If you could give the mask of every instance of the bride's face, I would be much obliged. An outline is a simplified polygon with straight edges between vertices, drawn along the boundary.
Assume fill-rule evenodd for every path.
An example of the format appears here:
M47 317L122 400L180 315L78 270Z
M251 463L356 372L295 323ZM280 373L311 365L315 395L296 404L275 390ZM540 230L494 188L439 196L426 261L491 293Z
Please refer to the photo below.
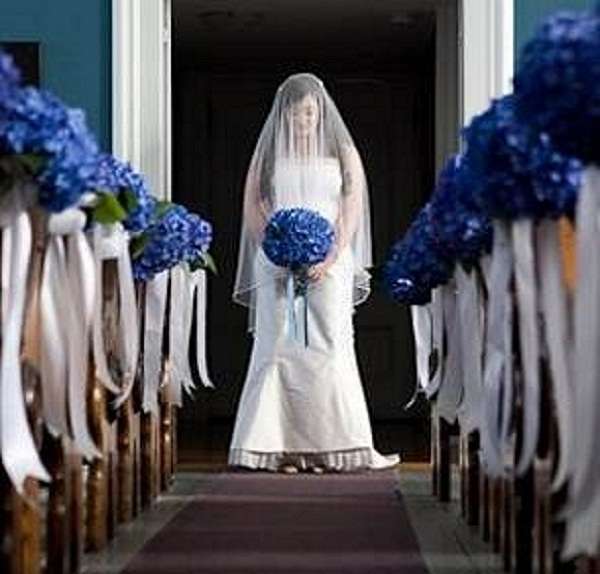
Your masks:
M295 133L301 137L307 137L315 133L319 122L319 107L316 98L311 94L307 94L304 98L293 104L290 111Z

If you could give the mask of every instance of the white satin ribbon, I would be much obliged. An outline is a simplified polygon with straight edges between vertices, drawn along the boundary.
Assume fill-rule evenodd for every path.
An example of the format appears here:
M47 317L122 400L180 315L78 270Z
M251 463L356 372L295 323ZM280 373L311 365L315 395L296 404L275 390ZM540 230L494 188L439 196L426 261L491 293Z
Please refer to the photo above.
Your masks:
M494 224L494 241L491 259L483 268L488 294L488 303L486 314L485 349L483 383L483 403L480 421L482 460L488 473L493 476L501 476L504 472L505 432L504 425L497 423L501 413L503 421L510 419L512 394L512 372L510 339L509 335L512 331L512 300L510 292L510 284L513 266L510 236L504 223L497 220ZM502 404L502 395L505 399Z
M573 471L569 505L570 515L568 520L564 555L568 558L583 553L595 556L600 545L600 458L598 454L598 439L600 428L600 385L598 381L600 370L600 262L598 247L600 243L600 169L590 166L585 172L577 206L577 280L575 294L575 324L574 371L575 381L573 386L575 398L574 423L576 427L576 436L574 440Z
M427 389L429 382L429 364L433 343L433 320L431 313L430 305L424 306L411 306L411 312L416 360L417 382L418 386L423 390Z
M558 427L559 449L559 457L552 487L556 490L563 486L571 471L574 448L573 422L574 392L572 381L573 366L572 361L573 346L567 295L562 273L559 222L546 220L540 223L537 230L537 257L540 276L539 286L544 322L544 339L548 350L549 362Z
M436 403L439 414L451 424L456 421L458 410L462 400L463 390L461 352L460 338L461 322L457 314L457 298L454 279L442 287L443 301L443 313L446 336L447 351L443 365L442 381L436 399Z
M120 394L115 406L122 404L129 396L133 387L139 354L139 325L134 283L129 250L129 236L120 223L108 226L96 225L93 232L93 238L96 272L96 284L97 294L94 317L93 345L96 368L96 375L106 388L116 394ZM103 298L102 291L102 261L117 259L117 272L119 292L119 339L120 361L123 373L124 384L121 389L113 380L107 364L102 326L103 322L102 311Z
M459 409L459 418L461 426L465 432L471 432L479 428L481 411L482 393L483 319L481 312L481 296L477 276L474 272L469 275L458 265L455 274L457 289L458 316L461 323L460 329L463 384L464 390L463 400Z
M434 395L438 390L441 384L443 375L444 339L444 307L443 305L444 299L442 286L432 290L432 299L429 305L432 319L432 338L433 342L432 353L437 353L437 368L433 374L425 391L428 398Z
M167 290L170 272L166 271L156 276L145 284L145 309L144 313L145 321L144 333L143 372L143 386L142 407L144 412L159 415L158 393L160 385L163 354L163 336L167 299ZM172 280L171 316L173 314L173 297L174 281Z
M191 272L182 266L178 266L172 272L171 292L170 337L170 365L171 371L169 396L171 401L178 406L182 406L182 389L190 395L196 387L192 376L189 358L191 329L193 320L194 295L196 299L196 367L202 384L208 388L214 388L208 372L206 356L206 311L207 289L206 273L202 270Z
M41 293L41 336L42 376L44 412L49 429L55 433L64 433L66 429L65 413L68 417L69 425L76 450L89 459L101 456L89 432L87 420L87 390L89 347L96 293L94 260L92 252L83 231L86 219L80 210L73 208L51 216L48 221L48 231L50 235L45 256Z
M50 477L42 463L28 422L22 382L20 353L26 298L27 279L32 246L32 232L29 217L25 211L13 216L8 226L2 230L2 343L0 359L0 422L1 428L0 443L3 466L16 490L22 494L25 479L29 476L39 480L49 481Z
M513 222L511 229L513 242L513 254L515 265L515 279L518 308L519 334L521 358L522 382L523 434L519 459L516 465L517 474L524 474L533 463L539 438L541 398L540 385L540 367L539 318L537 296L537 282L533 244L534 237L533 232L534 222L530 219Z
M207 278L205 270L198 270L192 274L192 280L196 288L196 365L200 379L203 385L208 388L215 388L209 375L208 370L206 352L206 319L207 297Z
M47 427L52 436L69 435L67 404L68 356L67 350L68 330L68 321L65 320L69 312L67 307L71 304L66 291L59 288L67 276L67 264L65 247L62 237L52 234L48 239L44 260L40 291L40 363L43 394L42 407Z
M573 494L578 507L587 506L598 489L600 478L600 458L598 454L598 432L600 428L600 386L598 379L600 372L600 262L599 254L600 236L600 168L587 168L580 194L577 216L577 265L578 273L575 298L575 417L578 433L576 444L576 464L573 485Z

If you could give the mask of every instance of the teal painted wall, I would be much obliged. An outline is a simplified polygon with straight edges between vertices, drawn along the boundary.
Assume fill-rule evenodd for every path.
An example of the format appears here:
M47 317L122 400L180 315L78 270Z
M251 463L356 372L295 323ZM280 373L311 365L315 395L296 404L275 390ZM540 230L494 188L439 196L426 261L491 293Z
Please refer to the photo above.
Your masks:
M515 46L517 51L531 35L541 20L551 12L561 9L582 9L594 7L596 0L515 0Z
M69 105L82 108L86 111L89 123L104 149L109 149L111 138L111 0L4 0L0 12L0 41L40 41L41 84L58 95Z

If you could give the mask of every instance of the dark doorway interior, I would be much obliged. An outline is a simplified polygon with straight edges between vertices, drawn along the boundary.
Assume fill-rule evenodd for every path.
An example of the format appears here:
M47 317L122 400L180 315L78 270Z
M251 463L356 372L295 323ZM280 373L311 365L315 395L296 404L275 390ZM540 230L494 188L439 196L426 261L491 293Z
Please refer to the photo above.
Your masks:
M243 183L250 156L278 85L291 73L308 70L322 77L347 123L365 162L370 189L376 262L382 262L390 243L403 232L418 206L430 192L434 177L435 15L433 11L397 8L402 2L375 10L366 2L331 2L325 7L318 2L274 2L249 12L246 3L230 0L194 3L174 0L174 194L176 199L209 218L215 225L214 253L221 273L210 281L208 328L210 369L218 389L213 392L199 391L195 401L187 401L180 419L180 456L182 463L223 463L252 344L246 333L246 311L230 302L237 257ZM355 320L357 348L377 444L383 452L401 451L405 460L425 460L428 455L427 407L420 403L408 413L403 407L414 391L413 347L408 310L393 305L374 285L370 300L358 309Z

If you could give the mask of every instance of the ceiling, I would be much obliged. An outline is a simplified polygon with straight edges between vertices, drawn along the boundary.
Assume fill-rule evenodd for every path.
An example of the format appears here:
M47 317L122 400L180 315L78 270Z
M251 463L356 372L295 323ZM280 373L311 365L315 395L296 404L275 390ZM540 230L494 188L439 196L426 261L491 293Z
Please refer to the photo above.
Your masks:
M294 61L330 63L346 67L387 65L391 60L409 62L431 53L435 35L435 8L437 4L455 0L173 0L175 66L180 67L208 67L214 69L270 66L285 61Z

